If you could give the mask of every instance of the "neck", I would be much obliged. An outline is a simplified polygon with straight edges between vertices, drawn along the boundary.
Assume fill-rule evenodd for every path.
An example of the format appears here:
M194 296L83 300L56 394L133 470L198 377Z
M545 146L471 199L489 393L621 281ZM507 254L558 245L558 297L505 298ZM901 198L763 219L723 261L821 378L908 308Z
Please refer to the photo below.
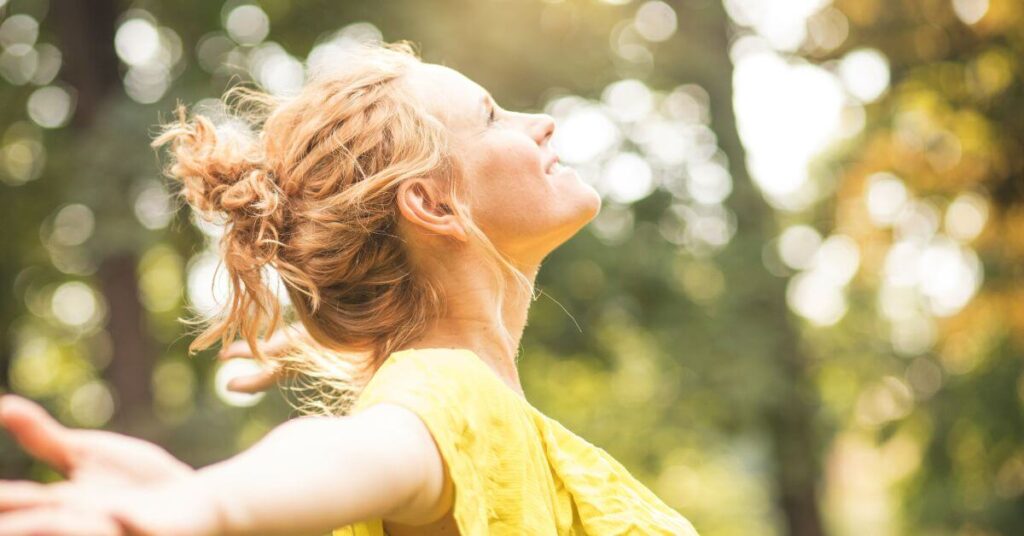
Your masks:
M409 348L461 348L470 350L480 356L509 387L519 393L523 393L517 367L518 351L532 297L523 291L514 279L507 280L500 311L496 310L499 304L499 289L493 273L480 262L449 262L440 267L444 275L440 278L447 306L446 314L431 325L425 334L411 343ZM539 264L518 267L533 285L539 268Z

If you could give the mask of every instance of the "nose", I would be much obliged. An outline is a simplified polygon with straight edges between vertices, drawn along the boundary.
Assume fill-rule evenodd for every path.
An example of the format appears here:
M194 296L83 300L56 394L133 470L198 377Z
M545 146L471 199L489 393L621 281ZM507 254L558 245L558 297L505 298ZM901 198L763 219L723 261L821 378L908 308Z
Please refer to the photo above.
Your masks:
M548 142L553 134L555 127L555 121L549 114L536 114L532 125L533 131L533 137L538 144L542 146Z

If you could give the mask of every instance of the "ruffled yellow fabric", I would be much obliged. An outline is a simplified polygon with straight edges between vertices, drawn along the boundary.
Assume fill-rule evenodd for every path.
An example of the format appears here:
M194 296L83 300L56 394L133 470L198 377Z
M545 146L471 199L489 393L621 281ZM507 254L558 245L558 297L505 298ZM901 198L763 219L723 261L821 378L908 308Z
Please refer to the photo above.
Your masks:
M369 382L353 409L354 413L380 402L399 404L418 414L430 431L443 456L455 488L454 517L461 535L653 535L694 536L698 534L688 520L665 504L602 448L592 445L543 414L502 381L478 355L466 349L429 348L393 352ZM381 519L372 519L334 530L332 536L386 536Z

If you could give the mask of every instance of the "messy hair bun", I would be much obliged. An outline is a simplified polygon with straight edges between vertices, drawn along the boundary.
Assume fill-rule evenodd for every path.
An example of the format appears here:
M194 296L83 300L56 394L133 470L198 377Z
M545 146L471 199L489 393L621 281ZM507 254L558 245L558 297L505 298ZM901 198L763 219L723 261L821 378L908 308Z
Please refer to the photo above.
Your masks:
M218 127L207 117L197 114L189 124L185 106L180 104L176 110L177 122L169 127L152 143L156 146L172 141L173 162L166 168L167 174L181 181L180 194L202 217L225 224L225 232L220 242L222 258L231 285L230 302L222 315L193 342L192 349L206 348L218 338L233 339L239 331L247 338L256 338L259 327L271 328L279 322L279 308L274 306L277 297L265 282L265 267L277 263L281 232L286 225L287 213L285 196L269 168L260 138L235 123ZM233 91L252 99L263 97L238 85ZM263 102L270 109L276 104L265 98Z
M449 153L445 128L421 109L402 85L393 83L418 59L407 43L373 45L346 56L343 68L319 71L294 97L278 97L237 85L224 96L227 104L235 97L233 120L219 126L201 113L189 119L184 105L177 106L177 119L164 127L151 146L171 145L165 173L180 183L182 197L200 214L226 224L220 246L231 289L229 301L191 345L193 351L242 336L261 360L256 342L281 324L281 307L266 280L267 267L275 269L283 280L298 317L314 340L325 348L363 352L365 371L374 370L390 353L425 332L428 322L444 311L437 285L414 271L396 228L396 186L406 178L433 176L446 179L454 199L456 163ZM474 236L480 231L468 221Z

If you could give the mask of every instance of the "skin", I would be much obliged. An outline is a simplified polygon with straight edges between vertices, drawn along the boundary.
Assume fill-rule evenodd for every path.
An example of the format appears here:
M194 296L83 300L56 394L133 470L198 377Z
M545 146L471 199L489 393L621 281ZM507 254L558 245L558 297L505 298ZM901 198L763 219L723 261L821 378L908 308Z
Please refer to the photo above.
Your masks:
M442 458L428 430L416 414L399 406L380 403L350 417L300 417L279 425L253 447L225 461L195 471L152 444L115 433L66 429L31 401L11 395L0 397L0 423L27 452L61 471L69 480L47 485L30 482L0 482L0 536L31 533L62 535L185 534L318 534L365 519L381 517L391 535L456 533L451 516L453 489ZM601 197L570 169L551 165L556 158L548 144L555 124L548 115L519 113L500 109L485 89L456 71L439 65L417 64L399 82L450 130L464 173L468 205L479 228L533 281L544 258L588 223L601 209ZM495 309L498 284L482 266L483 252L469 240L466 228L452 210L444 188L431 178L413 178L400 184L398 194L399 225L416 266L442 283L449 311L409 348L453 347L474 350L511 389L523 394L515 359L532 297L516 293L510 281L500 319ZM233 389L249 392L266 388L276 379L274 370L233 381ZM262 344L270 355L288 347L288 335L280 334ZM238 342L222 350L220 358L252 357Z
M425 63L405 81L435 117L439 117L456 137L455 150L471 183L469 201L476 222L498 249L509 255L533 283L543 259L593 218L601 208L601 197L569 167L549 175L544 168L556 157L548 143L556 125L549 115L517 113L499 108L485 89L452 69ZM448 201L433 181L418 179L405 182L399 188L400 229L408 236L415 264L441 282L451 311L411 347L458 347L471 349L481 356L509 386L522 394L515 359L531 300L530 296L506 292L503 313L504 331L495 313L497 286L481 263L484 254L465 240L466 230L455 216L437 208Z

